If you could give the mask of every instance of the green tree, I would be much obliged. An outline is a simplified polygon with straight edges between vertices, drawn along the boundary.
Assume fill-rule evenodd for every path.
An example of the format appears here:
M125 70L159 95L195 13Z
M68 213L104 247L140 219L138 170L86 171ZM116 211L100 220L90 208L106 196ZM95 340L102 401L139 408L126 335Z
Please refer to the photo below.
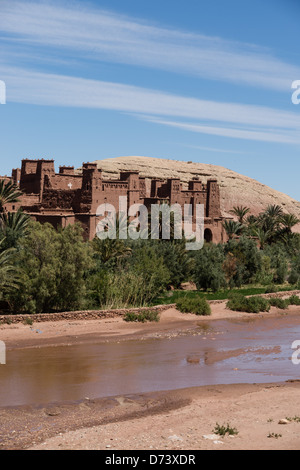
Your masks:
M164 262L163 256L158 255L154 246L147 241L137 244L132 254L130 265L130 271L143 280L144 299L148 302L159 295L170 283L170 273Z
M265 246L266 246L273 235L275 233L271 230L265 230L260 227L256 227L253 231L253 235L258 239L261 251L262 250L263 250Z
M60 262L57 267L56 282L56 298L52 298L56 309L61 310L72 310L84 306L84 301L86 294L86 285L85 281L88 273L94 266L91 247L83 240L83 231L80 225L75 224L74 227L70 225L64 229L60 230L57 235L58 239L58 254Z
M223 225L224 228L229 239L230 240L240 235L243 229L243 225L239 222L231 220L226 220Z
M281 223L283 226L283 231L287 234L289 235L292 234L292 228L297 225L300 221L295 215L288 213L290 214L283 214L281 217Z
M225 257L222 245L204 244L203 248L195 253L194 281L196 284L198 290L206 290L210 289L215 292L224 287L226 287L226 281L225 274L223 270L223 265Z
M180 240L175 240L171 241L167 240L160 240L155 243L155 248L158 256L162 256L164 264L167 268L169 272L169 280L170 284L176 288L178 288L182 282L187 281L191 274L192 269L194 262L193 258L187 253L184 239Z
M245 221L245 217L250 211L250 209L246 207L242 206L234 206L232 210L228 211L237 217L240 224L243 225Z
M81 229L75 225L58 232L49 224L42 225L36 222L30 222L30 229L27 235L19 241L18 251L15 257L15 265L20 268L22 272L19 290L11 293L10 298L15 312L36 313L76 309L82 307L85 296L85 272L91 268L92 262L92 257L88 243L83 242Z
M232 279L235 285L239 287L243 284L247 284L252 282L255 278L258 273L261 269L262 263L261 256L254 240L250 239L243 235L239 240L229 240L227 244L224 247L225 254L230 253L233 255L236 261L236 271Z
M19 240L23 237L26 236L30 222L30 216L22 212L22 210L18 210L17 212L6 212L0 213L0 237L5 238L3 245L4 248L16 248Z
M15 291L19 286L19 273L18 269L14 266L14 257L15 249L5 249L0 252L0 301L5 297L8 292ZM4 241L4 240L0 240L0 249Z
M273 244L267 247L264 251L265 255L269 256L271 260L271 267L273 271L273 281L276 283L281 284L285 282L288 274L288 270L289 264L287 255L282 245L278 243L279 244Z
M6 212L5 211L5 206L8 204L18 202L20 197L23 194L13 182L9 181L8 182L3 179L1 180L0 181L0 213Z

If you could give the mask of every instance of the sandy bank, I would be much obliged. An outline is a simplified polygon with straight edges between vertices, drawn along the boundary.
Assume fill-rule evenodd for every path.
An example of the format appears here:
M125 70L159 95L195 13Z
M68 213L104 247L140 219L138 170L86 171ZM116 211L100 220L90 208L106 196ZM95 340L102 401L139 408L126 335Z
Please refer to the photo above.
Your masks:
M83 449L108 450L171 450L218 449L222 450L255 449L300 449L300 423L295 420L290 421L286 424L278 424L281 419L299 417L300 401L300 382L289 382L279 384L250 384L209 386L163 392L113 397L96 400L85 400L76 404L62 404L37 408L29 407L22 407L10 409L0 409L1 428L0 435L0 449L12 449L79 450ZM229 425L237 429L238 433L235 437L224 437L216 436L211 439L207 438L215 428L216 423Z
M5 341L7 349L31 347L40 347L62 345L67 345L90 342L106 342L145 338L192 333L200 322L208 322L216 320L240 319L251 320L251 318L278 316L285 314L292 315L300 315L300 306L290 306L285 310L280 310L272 307L269 313L257 314L248 314L240 312L234 312L226 309L226 301L215 304L211 305L212 312L210 316L200 316L181 313L174 308L168 309L160 313L160 321L151 323L126 322L120 317L96 319L48 321L31 325L25 325L21 323L0 326L0 340Z

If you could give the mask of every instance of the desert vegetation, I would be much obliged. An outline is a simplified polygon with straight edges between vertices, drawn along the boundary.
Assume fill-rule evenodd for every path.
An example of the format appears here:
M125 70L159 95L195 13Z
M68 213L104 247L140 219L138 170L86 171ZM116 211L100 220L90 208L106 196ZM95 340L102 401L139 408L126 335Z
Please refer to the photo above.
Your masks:
M254 217L246 207L236 207L231 210L236 219L224 224L229 240L223 244L206 243L200 251L185 251L185 240L125 240L95 239L91 241L84 241L82 228L78 225L56 230L51 225L34 222L21 211L10 213L4 210L7 204L18 200L20 193L14 185L2 182L0 186L0 296L1 308L6 311L26 314L84 309L151 306L160 303L176 303L179 310L192 312L202 315L209 315L210 309L206 301L212 299L229 299L229 307L242 308L246 311L268 309L271 305L255 298L251 300L245 300L246 296L282 290L290 290L300 287L300 235L293 232L292 227L300 221L290 214L285 214L280 206L269 206L260 216ZM190 281L196 285L197 290L188 292L180 290L181 283ZM283 301L277 300L272 303L281 309L286 307ZM299 298L295 296L288 301L298 306Z

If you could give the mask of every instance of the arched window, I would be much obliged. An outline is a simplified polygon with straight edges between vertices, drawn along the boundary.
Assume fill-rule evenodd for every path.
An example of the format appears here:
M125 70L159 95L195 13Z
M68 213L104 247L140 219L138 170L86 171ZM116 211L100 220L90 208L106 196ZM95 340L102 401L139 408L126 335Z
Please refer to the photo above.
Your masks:
M204 232L204 238L207 243L208 243L212 242L213 238L212 231L210 229L206 228Z

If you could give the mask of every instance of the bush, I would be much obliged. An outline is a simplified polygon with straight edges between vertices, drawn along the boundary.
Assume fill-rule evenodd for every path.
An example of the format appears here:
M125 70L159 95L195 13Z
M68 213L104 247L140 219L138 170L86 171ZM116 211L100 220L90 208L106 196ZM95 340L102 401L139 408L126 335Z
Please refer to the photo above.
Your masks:
M249 297L245 297L241 295L235 295L227 302L226 307L234 311L239 311L243 312L252 313L266 312L270 310L270 304L267 299L257 296Z
M296 295L291 295L293 296L289 297L288 301L290 305L300 305L300 298Z
M278 292L279 288L277 286L273 285L269 285L267 288L266 286L265 293L274 293Z
M237 435L238 433L237 429L232 427L227 423L227 425L219 425L217 422L216 425L212 432L219 435L223 437L227 434L231 436Z
M284 309L288 307L290 301L279 298L270 298L268 299L271 306L281 309Z
M183 313L193 313L197 315L210 315L211 313L211 308L209 304L205 298L195 297L194 298L182 297L183 298L179 298L176 302L176 308Z
M159 320L159 314L156 310L152 310L150 311L146 311L142 313L127 312L123 318L124 321L129 322L148 322L146 321L153 322L153 321L158 322Z
M288 275L288 280L289 284L294 285L295 283L296 285L299 280L299 273L297 273L295 269L292 269L290 272L289 277Z

